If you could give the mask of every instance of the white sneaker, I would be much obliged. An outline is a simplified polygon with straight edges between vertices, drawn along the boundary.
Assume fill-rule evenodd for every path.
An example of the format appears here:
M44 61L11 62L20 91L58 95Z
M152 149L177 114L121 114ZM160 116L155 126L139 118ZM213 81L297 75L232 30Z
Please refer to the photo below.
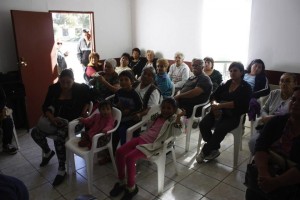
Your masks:
M220 151L218 150L215 150L211 151L212 152L208 155L204 157L206 158L203 158L207 160L212 160L216 158L220 155Z
M204 153L201 151L196 157L196 161L200 164L204 161L205 157Z

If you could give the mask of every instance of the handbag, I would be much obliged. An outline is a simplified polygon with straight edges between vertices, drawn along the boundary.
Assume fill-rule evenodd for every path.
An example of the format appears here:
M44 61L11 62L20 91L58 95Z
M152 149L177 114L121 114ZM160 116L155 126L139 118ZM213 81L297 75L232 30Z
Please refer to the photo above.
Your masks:
M66 130L68 125L68 120L67 120L63 118L57 118L60 119L59 124L58 122L58 127L54 126L48 118L43 115L39 118L39 120L36 127L41 131L48 134L54 135L58 133L58 134L65 135Z

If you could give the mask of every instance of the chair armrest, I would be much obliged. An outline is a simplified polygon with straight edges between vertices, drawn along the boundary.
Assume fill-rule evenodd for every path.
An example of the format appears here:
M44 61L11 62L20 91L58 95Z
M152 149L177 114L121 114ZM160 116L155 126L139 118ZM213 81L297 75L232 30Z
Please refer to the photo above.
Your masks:
M143 120L134 125L128 128L126 134L127 134L126 136L126 140L127 142L131 140L132 138L133 132L137 130L142 127L142 126L148 122L148 120Z
M95 149L97 148L97 144L100 137L106 135L103 133L99 133L95 135L94 135L92 139L92 148Z
M176 137L172 136L170 137L166 140L164 141L163 148L164 153L165 152L169 146L170 143L173 142L174 142L175 138Z
M68 137L70 138L75 137L75 129L76 125L80 124L79 123L79 120L77 119L72 120L70 123L69 121L68 128Z
M199 107L202 107L210 103L209 102L208 100L207 102L200 104L195 105L193 109L192 117L195 118L196 112Z
M210 103L206 104L206 105L202 107L201 118L203 119L206 114L206 112L209 112L210 110L211 104Z

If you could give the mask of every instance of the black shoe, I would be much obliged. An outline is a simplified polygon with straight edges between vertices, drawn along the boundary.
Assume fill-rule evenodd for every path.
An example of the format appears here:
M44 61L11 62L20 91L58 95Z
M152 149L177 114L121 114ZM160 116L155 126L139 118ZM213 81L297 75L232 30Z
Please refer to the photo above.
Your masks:
M117 183L113 186L115 187L110 191L110 195L111 197L115 197L122 193L125 189L125 184L123 185L119 184L121 183Z
M3 152L7 153L11 155L12 155L16 154L18 150L15 146L11 144L6 144L8 145L4 145L3 148Z
M62 183L64 180L66 176L66 172L64 175L56 175L56 176L52 184L54 186L56 186Z
M51 159L55 154L55 152L51 150L51 154L47 157L43 157L42 160L41 164L40 162L40 167L42 167L48 164Z
M132 191L130 192L127 188L124 195L121 199L122 200L130 200L138 193L138 189L137 185L135 185L135 189Z

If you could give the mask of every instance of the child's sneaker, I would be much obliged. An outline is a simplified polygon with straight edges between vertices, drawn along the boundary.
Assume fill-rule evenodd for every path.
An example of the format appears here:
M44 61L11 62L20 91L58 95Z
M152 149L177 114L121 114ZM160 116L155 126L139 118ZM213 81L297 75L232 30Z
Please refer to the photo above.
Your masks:
M138 188L136 184L135 187L131 192L128 188L125 190L125 193L123 197L122 196L121 200L131 200L138 192Z
M3 148L3 152L7 153L11 155L12 155L16 154L18 150L15 146L11 144L6 144L8 145L4 145Z
M120 184L119 182L115 184L113 189L110 191L110 195L111 197L115 197L122 193L125 189L125 184Z

